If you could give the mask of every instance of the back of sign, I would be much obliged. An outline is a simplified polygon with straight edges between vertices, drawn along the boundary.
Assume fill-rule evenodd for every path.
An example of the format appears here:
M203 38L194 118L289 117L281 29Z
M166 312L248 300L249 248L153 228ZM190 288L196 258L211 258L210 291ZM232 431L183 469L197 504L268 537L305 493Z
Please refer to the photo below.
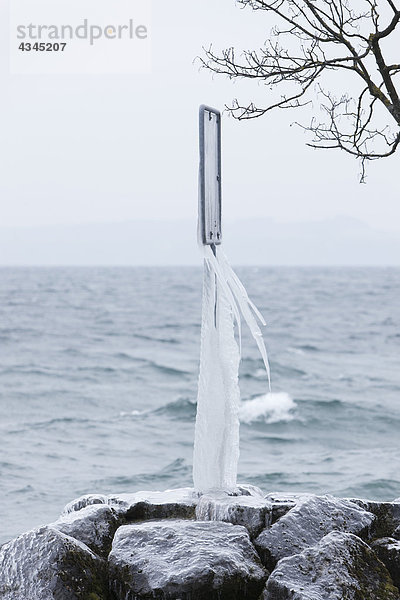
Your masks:
M199 182L200 186L199 191L199 231L201 243L205 245L218 245L222 241L221 218L221 113L215 109L202 105L200 108L200 117L199 121L200 131L200 175Z

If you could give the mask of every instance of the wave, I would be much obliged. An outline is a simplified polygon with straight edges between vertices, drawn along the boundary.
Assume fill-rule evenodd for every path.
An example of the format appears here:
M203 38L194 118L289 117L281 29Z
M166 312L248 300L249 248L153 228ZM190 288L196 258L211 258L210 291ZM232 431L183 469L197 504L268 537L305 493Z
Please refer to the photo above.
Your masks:
M300 349L307 352L319 352L320 350L318 346L310 344L304 344L297 347Z
M334 409L338 407L345 407L349 404L339 399L335 398L330 398L332 399L314 399L306 400L305 402L309 403L311 405L322 408L330 408ZM354 404L350 406L356 407L357 405Z
M149 486L154 490L159 486L165 489L165 485L171 484L175 486L189 484L190 486L192 469L190 464L187 464L184 458L178 458L160 469L153 472L148 472L140 473L128 476L126 475L115 475L96 482L97 487L103 489L105 488L111 490L117 488L121 491L130 491L135 488L137 489L143 486Z
M124 411L120 411L119 415L121 418L128 417L136 417L143 416L150 413L147 411L133 410L128 412Z
M157 371L163 374L168 375L182 377L192 375L189 371L174 367L161 364L149 359L133 357L126 353L117 353L114 357L121 359L129 360L133 363L137 364L139 369L143 368ZM126 366L110 366L89 365L85 366L80 366L75 370L79 373L106 374L131 373L133 368Z
M8 375L13 375L17 374L22 375L38 375L46 377L54 377L58 378L60 371L54 368L50 367L44 367L36 366L30 364L16 365L2 369L0 371L1 376Z
M184 458L178 458L163 468L159 471L158 476L163 478L167 478L177 474L186 473L191 473L191 466L187 464Z
M149 359L136 359L141 362L144 367L152 369L155 371L158 371L163 374L181 377L184 376L193 375L188 371L180 368L167 365L161 364Z
M54 418L47 420L30 423L27 426L28 429L40 429L50 427L56 425L62 425L60 426L75 424L88 424L90 421L90 419L78 417L57 417L59 418Z
M178 344L180 343L178 339L172 337L166 338L164 338L153 336L142 334L133 334L133 338L149 341L154 342L154 341L167 344Z
M176 376L187 376L192 374L188 371L181 369L164 365L163 365L150 361L149 364L150 366L164 374Z
M196 415L197 405L194 401L188 398L180 398L173 402L167 404L159 408L152 412L152 414L161 415L165 415L174 418L185 420L194 420Z
M295 417L296 404L290 396L286 393L270 393L242 402L239 411L239 416L241 423L248 424L255 422L263 422L269 424L292 421ZM161 406L154 410L134 410L127 412L120 412L119 417L130 417L139 418L157 416L164 416L170 419L186 421L194 421L196 416L197 404L193 399L186 397L182 397L174 401Z
M134 410L127 412L124 411L119 413L119 417L146 417L154 415L159 416L165 416L174 419L191 421L195 420L197 403L189 398L180 398L177 400L166 404L153 410Z
M292 421L295 417L294 412L297 406L293 399L286 393L283 392L279 393L269 393L252 399L242 403L239 410L240 422L247 424L259 421L269 424Z
M9 429L3 435L15 435L26 434L30 431L51 428L55 428L60 425L64 431L65 426L84 425L88 426L91 423L101 423L97 421L86 418L72 417L60 417L41 421L23 422L20 427ZM0 465L4 463L0 463Z
M395 479L388 479L380 478L372 479L371 480L363 483L359 482L355 491L351 488L346 489L342 495L356 497L373 498L385 501L393 501L393 498L398 498L400 491L400 481Z
M303 355L308 352L320 352L320 348L314 345L310 344L302 344L304 345L290 346L287 348L290 352Z
M267 378L266 373L264 368L260 368L261 362L260 360L245 359L247 360L242 360L242 364L240 374L240 379L258 380ZM271 371L273 376L278 375L290 378L303 378L307 377L306 371L287 364L282 364L272 361L271 362Z
M120 371L124 370L120 368L116 368L108 366L91 365L89 366L80 366L75 370L78 372L82 372L101 373L99 374L106 373L115 373L119 371Z
M307 375L306 371L295 367L288 364L282 364L278 362L271 361L272 363L271 369L273 373L275 373L287 377L294 377L292 378L301 377L306 377Z

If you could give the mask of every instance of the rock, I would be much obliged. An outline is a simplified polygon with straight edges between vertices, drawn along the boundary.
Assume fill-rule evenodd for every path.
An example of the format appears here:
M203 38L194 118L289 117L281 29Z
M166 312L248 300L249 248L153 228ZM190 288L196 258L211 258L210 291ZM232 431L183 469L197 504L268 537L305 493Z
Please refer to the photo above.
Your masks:
M181 520L157 521L123 526L117 530L109 558L110 588L118 600L162 599L167 600L244 600L257 598L262 591L267 576L250 541L247 530L243 527L221 522L194 522Z
M71 512L63 516L50 526L65 534L76 539L85 544L95 553L102 557L106 558L111 549L112 540L116 530L121 523L120 519L116 511L109 506L104 504L93 504L81 509L78 511Z
M276 522L280 518L285 515L288 511L295 507L298 502L302 499L311 497L309 494L295 494L273 493L268 494L263 497L272 504L272 524Z
M232 497L222 493L214 495L203 495L200 499L196 509L196 519L204 521L218 521L229 522L235 525L241 525L246 527L251 537L256 537L262 530L271 525L272 521L272 505L261 497L245 496Z
M131 494L122 494L109 496L107 500L109 505L119 511L122 516L128 521L156 519L194 519L196 506L198 501L198 494L191 488L182 488L161 492L139 492Z
M83 544L65 535L59 531L47 526L29 532L2 546L0 553L0 600L105 600L109 599L105 573L105 563Z
M261 598L266 600L400 600L399 590L395 588L387 570L374 554L367 544L354 535L335 531L324 537L316 546L304 550L299 554L281 560L271 575Z
M297 493L275 492L270 492L263 497L271 502L281 503L293 507L299 502L315 496L313 494L305 493Z
M330 532L335 530L350 533L361 536L367 536L375 517L370 513L355 504L348 501L337 499L331 496L306 496L299 500L296 505L269 528L264 530L255 540L256 547L265 565L270 570L274 567L278 560L300 552L306 547L314 545Z
M393 580L394 584L398 587L400 587L400 541L392 538L383 538L372 543L371 546L377 556L386 566Z
M262 497L265 495L264 494L260 488L256 486L249 484L238 484L236 493L231 495L248 496Z
M142 491L130 494L125 493L107 496L100 494L91 494L85 495L69 503L63 511L62 516L77 512L91 505L109 505L118 513L120 518L129 521L169 518L176 519L194 519L196 507L199 497L193 488L180 488L160 492ZM258 487L248 484L238 485L237 490L231 495L235 497L246 496L263 498L263 493Z
M393 538L400 540L400 521L397 527L392 535ZM395 499L392 504L400 505L400 498Z
M62 513L62 516L73 512L78 511L90 505L99 504L107 504L107 496L99 494L88 494L80 497L72 501L66 505Z
M360 506L366 510L374 514L376 517L371 533L372 538L395 537L399 536L400 531L400 501L388 502L371 501L360 499L350 499L350 501Z

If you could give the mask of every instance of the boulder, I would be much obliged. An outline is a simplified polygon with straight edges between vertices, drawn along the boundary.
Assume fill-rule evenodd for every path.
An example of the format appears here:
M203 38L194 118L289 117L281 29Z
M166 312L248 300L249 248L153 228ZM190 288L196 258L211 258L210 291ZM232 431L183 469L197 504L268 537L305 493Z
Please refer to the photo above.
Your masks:
M269 529L265 529L255 540L256 547L265 565L270 571L280 559L297 554L307 547L316 544L326 535L334 530L367 537L375 518L371 513L351 502L335 498L331 496L305 496L297 502L293 508L272 525Z
M269 501L272 505L272 524L276 522L280 518L285 515L288 511L295 507L298 502L302 499L308 498L311 496L308 494L287 494L277 492L279 493L270 493L264 496L265 500Z
M108 587L105 578L105 563L93 553L90 549L80 542L47 525L29 532L2 546L0 550L0 600L108 600Z
M399 590L395 588L388 572L384 565L378 560L367 544L354 535L335 531L327 535L315 546L304 550L300 553L280 561L268 580L266 587L262 596L263 600L400 600Z
M109 559L110 588L118 600L160 599L167 600L244 600L257 598L262 591L268 574L262 566L249 538L247 530L243 527L221 522L195 522L183 520L155 521L123 526L117 529Z
M385 538L374 541L371 546L377 556L386 566L392 578L395 585L400 588L400 541L392 538Z
M388 502L371 501L360 499L351 499L350 501L356 504L375 515L376 519L371 532L371 536L375 538L392 537L397 537L400 531L400 501Z
M199 501L196 510L196 519L204 521L218 521L229 522L235 525L241 525L246 527L251 537L256 537L265 528L270 526L272 522L272 505L261 497L247 496L240 496L234 497L221 493L213 495L203 495Z
M80 497L72 501L66 505L62 513L62 516L66 515L73 512L78 511L88 506L98 504L107 504L107 496L100 494L88 494Z
M116 530L121 523L118 513L108 505L102 504L93 504L81 509L64 515L57 521L50 526L69 536L74 538L85 544L95 553L102 557L106 558L111 549L112 541Z
M159 492L150 492L144 491L131 494L121 494L109 496L107 500L108 504L119 512L127 521L131 521L155 519L194 519L196 506L198 501L198 494L191 488L181 488Z
M392 535L393 538L400 540L400 520L398 524L398 525L394 531L394 532ZM392 504L400 505L400 498L395 499Z
M306 493L274 492L270 492L263 497L273 503L281 503L293 507L299 502L315 496L312 494Z

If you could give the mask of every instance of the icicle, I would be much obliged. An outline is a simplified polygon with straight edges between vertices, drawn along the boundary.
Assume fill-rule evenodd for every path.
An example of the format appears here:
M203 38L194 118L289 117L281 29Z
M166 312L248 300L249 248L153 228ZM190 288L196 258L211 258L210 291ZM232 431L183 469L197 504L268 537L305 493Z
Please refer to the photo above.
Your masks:
M238 382L238 373L240 358L238 345L235 338L233 313L237 311L233 297L227 285L221 285L213 261L205 259L203 298L200 368L195 439L193 474L195 488L203 493L212 489L234 490L236 486L237 466L239 455L239 410L240 394ZM215 323L215 302L217 319Z
M239 344L241 339L241 315L245 319L260 350L270 382L270 374L267 354L261 331L257 323L256 316L264 324L262 316L250 300L244 287L230 266L220 247L216 251L216 257L209 246L204 246L204 279L200 368L195 439L193 474L195 488L202 493L214 489L230 491L236 489L237 469L239 454L239 415L240 393L238 379L240 352L235 336L234 324L237 323Z
M218 259L209 246L204 246L204 256L210 267L213 271L228 300L236 323L238 327L238 336L240 352L241 355L241 318L239 309L234 295L224 275L219 259L219 255L221 250L220 246L218 249Z
M206 247L208 250L207 257L212 264L217 274L219 281L224 288L228 287L231 292L231 296L235 305L239 305L241 313L246 322L259 349L264 363L268 379L269 392L271 390L271 383L270 370L267 352L261 331L253 314L253 311L265 327L265 321L261 314L249 298L247 293L243 285L233 270L221 248L218 249L218 259L215 257L210 248ZM236 321L240 324L240 316L235 315Z

